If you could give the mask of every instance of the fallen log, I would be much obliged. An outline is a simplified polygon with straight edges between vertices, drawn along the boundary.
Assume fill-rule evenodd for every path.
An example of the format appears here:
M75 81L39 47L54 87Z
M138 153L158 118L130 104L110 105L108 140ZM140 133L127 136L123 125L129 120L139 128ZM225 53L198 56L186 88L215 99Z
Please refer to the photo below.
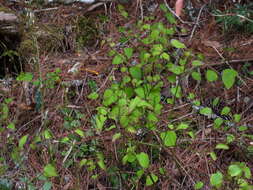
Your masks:
M18 17L13 13L6 8L2 7L0 7L1 8L0 11L0 33L18 33L18 29L17 25L19 21L18 22Z

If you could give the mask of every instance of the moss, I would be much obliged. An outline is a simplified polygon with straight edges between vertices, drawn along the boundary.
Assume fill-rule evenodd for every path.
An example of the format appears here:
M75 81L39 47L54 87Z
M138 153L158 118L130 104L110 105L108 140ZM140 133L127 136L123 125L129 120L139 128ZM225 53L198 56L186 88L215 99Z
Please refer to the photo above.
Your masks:
M0 7L0 12L10 13L14 13L15 12L10 9L2 6L0 6Z
M36 56L37 48L38 48L40 52L47 52L47 53L51 52L55 52L62 51L64 47L63 41L64 37L63 33L63 29L60 27L49 25L42 25L38 26L35 26L31 28L23 34L23 37L20 46L19 51L22 56L27 57L31 57Z
M90 18L89 18L82 16L77 19L76 27L77 31L77 36L76 40L78 47L82 49L82 48L86 46L90 46L93 45L96 41L98 37L98 28L95 23L96 23L94 19Z
M26 39L22 41L18 50L18 51L22 57L28 57L36 54L36 48L33 40L31 39Z
M63 44L64 37L63 28L59 27L61 26L43 25L37 33L39 32L38 39L40 50L40 51L47 52L58 52L64 50L64 42Z

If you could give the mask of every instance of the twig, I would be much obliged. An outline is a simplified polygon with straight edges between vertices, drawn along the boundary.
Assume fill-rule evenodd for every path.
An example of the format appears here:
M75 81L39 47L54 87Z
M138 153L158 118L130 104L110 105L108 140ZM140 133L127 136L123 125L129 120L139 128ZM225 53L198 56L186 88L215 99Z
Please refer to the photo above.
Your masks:
M76 101L74 102L77 103L79 101L83 94L84 88L85 83L87 79L87 71L86 74L82 87L81 92L78 97Z
M244 115L247 111L253 107L253 100L249 105L241 114L242 115Z
M230 14L219 14L221 15L211 14L214 16L219 17L232 16L237 16L246 20L253 23L253 20L250 19L242 15L238 14L228 13Z
M217 62L211 64L205 65L205 64L200 67L204 68L210 66L215 66L224 64L229 63L230 64L237 63L241 63L253 61L253 58L249 58L247 59L241 59L229 60L225 61Z
M191 41L195 31L199 22L200 17L203 10L203 8L207 5L203 5L200 10L198 15L196 23L195 23L192 31L191 32L190 38L189 41Z
M60 8L58 7L51 7L53 8L48 8L36 10L32 11L35 13L44 12L48 11L57 10Z
M137 4L136 8L137 10L139 6L140 7L141 15L141 19L142 21L144 17L143 14L143 9L142 0L137 0Z
M163 114L166 113L179 109L184 107L190 105L190 103L186 103L182 105L180 105L171 109L167 110L164 112L163 113Z
M171 120L170 123L172 123L182 119L186 117L188 117L194 114L195 113L189 113L187 114L182 116L177 118L178 119Z
M179 170L181 174L185 173L185 175L187 175L192 182L194 185L195 183L193 179L189 174L181 162L181 161L176 154L174 150L175 149L169 149L163 145L163 144L160 137L159 137L155 131L152 131L155 136L157 139L162 148L166 151L176 164L177 165Z
M73 142L70 148L64 158L62 162L63 165L69 156L76 142L76 140L73 140Z
M112 74L114 70L113 68L107 77L104 82L100 87L100 88L97 89L96 92L99 92L106 84L109 79L109 78Z
M41 117L43 116L41 115L40 115L36 117L22 126L15 132L17 133L22 129L28 125Z
M98 3L93 5L91 5L87 10L87 12L91 11L98 7L102 5L105 5L105 9L107 10L105 3L101 2Z
M184 24L193 24L190 22L188 22L181 19L172 9L172 7L171 9L167 2L168 1L164 0L165 5L169 10L178 20Z

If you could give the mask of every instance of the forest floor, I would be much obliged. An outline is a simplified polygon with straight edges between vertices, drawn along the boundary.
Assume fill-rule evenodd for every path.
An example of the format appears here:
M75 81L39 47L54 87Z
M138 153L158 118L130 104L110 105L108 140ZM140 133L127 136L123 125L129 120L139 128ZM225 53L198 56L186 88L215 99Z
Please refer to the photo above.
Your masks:
M149 0L120 4L113 2L96 6L78 3L66 5L58 4L34 4L1 2L2 6L7 7L19 15L21 42L16 50L19 54L23 70L8 88L1 85L0 94L0 189L61 189L65 190L94 189L102 190L109 189L172 189L179 190L204 189L253 189L253 182L251 174L253 170L253 20L253 5L249 2L234 3L204 0L200 2L196 0L186 1L183 13L180 18L175 17L173 10L175 1ZM162 50L156 49L160 44L165 44ZM154 38L149 42L143 40L149 37ZM145 63L145 55L149 56Z

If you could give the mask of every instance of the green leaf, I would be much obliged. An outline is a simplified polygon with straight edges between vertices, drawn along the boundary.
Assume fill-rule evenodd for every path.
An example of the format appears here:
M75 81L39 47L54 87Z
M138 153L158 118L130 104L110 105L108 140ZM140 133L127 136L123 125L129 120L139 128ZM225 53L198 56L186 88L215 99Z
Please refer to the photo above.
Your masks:
M236 78L238 74L237 71L236 71L233 69L225 69L224 71L223 69L222 76L222 80L226 88L229 89L234 85L235 81Z
M8 129L15 130L15 124L13 123L9 123L7 127Z
M137 153L136 157L138 161L142 168L143 167L145 169L147 169L149 166L149 157L146 153L142 152L138 154Z
M80 129L76 129L75 132L75 134L76 132L79 136L84 137L85 133Z
M198 72L195 71L191 73L192 78L198 81L201 81L201 74Z
M166 173L166 172L165 168L161 168L160 166L159 171L159 173L163 175L167 174Z
M120 64L124 62L123 56L118 54L118 55L115 56L112 61L112 64L116 65Z
M144 173L144 170L142 168L140 171L139 169L136 173L136 174L139 180L141 178Z
M193 131L189 131L187 134L193 139L195 139L195 133Z
M173 131L165 131L167 132L162 132L160 135L160 136L162 140L165 145L165 146L172 147L170 146L175 146L176 144L177 136L175 132Z
M132 163L133 162L136 160L136 156L134 154L130 153L129 153L125 155L122 160L122 163L125 164L128 162Z
M128 71L128 68L126 67L121 67L120 70L123 74L124 73Z
M117 97L114 92L110 89L106 89L104 93L103 100L104 98L103 103L103 105L106 106L108 106L117 101L118 98Z
M212 101L212 106L218 106L218 105L220 101L220 99L221 98L217 97Z
M160 9L164 12L168 12L168 9L165 4L160 4Z
M158 181L158 177L154 174L152 173L146 177L146 186L150 186L157 182Z
M112 125L110 126L105 130L108 131L109 131L116 128L116 125Z
M231 109L229 107L225 106L222 110L221 113L222 115L226 115L230 113Z
M2 113L1 117L0 118L3 119L7 119L8 117L9 112L9 108L7 104L2 104L2 110L0 110Z
M102 153L98 153L97 155L98 161L97 163L100 168L104 170L106 170L106 166L104 160L104 155Z
M210 182L212 186L219 187L222 185L223 181L223 176L221 172L217 172L213 174L212 174L210 178Z
M212 113L212 109L208 107L207 107L200 109L200 114L207 115L213 114Z
M103 128L104 124L107 119L108 118L103 115L97 115L95 119L96 125L96 127L97 131L101 131Z
M166 18L170 24L176 24L176 20L174 16L174 15L169 12L166 12L165 15Z
M175 65L175 64L170 63L168 64L167 64L169 71L173 72L174 74L179 75L183 73L184 71L184 66Z
M44 135L45 139L51 139L52 137L52 135L49 129L47 129L44 131Z
M131 80L130 76L124 76L122 80L122 84L124 85L130 82Z
M187 64L187 59L186 58L184 59L181 58L179 61L179 64L183 66Z
M182 91L180 86L175 86L177 87L172 87L170 91L171 91L171 92L176 98L180 98L182 95Z
M159 30L152 30L151 35L150 33L150 38L153 40L157 40L159 38L160 32Z
M42 189L43 190L50 190L52 186L52 182L48 181L46 181L43 186Z
M134 66L135 67L131 67L129 70L130 73L133 78L136 79L141 80L142 76L142 71L140 67Z
M170 41L172 46L176 48L180 48L178 49L182 48L186 48L186 46L182 43L179 41L175 39L173 39Z
M168 61L170 60L170 55L167 53L163 52L160 56L160 58L161 58Z
M119 3L117 7L118 9L118 10L123 17L126 18L128 17L128 14L125 10L124 6L123 6L120 4Z
M107 113L107 108L103 107L97 107L96 109L98 112L98 114L105 115L107 115L108 111ZM84 117L83 115L80 119Z
M218 76L216 72L212 70L207 70L206 73L206 79L210 82L216 81L218 78Z
M241 131L245 131L249 128L246 126L239 126L238 129L241 133Z
M231 134L227 134L226 142L228 143L232 143L235 139L235 136Z
M4 101L7 105L8 104L12 102L14 100L11 98L5 98Z
M250 168L245 165L243 168L244 174L244 176L248 179L250 179L252 177Z
M55 168L52 164L47 164L44 168L44 175L47 177L54 177L58 176L57 172Z
M190 126L186 123L180 123L177 128L177 130L183 130L188 128Z
M215 152L211 152L209 153L211 157L215 162L217 160L217 156L216 156Z
M140 98L145 99L145 91L143 87L139 87L134 90L135 92Z
M201 189L204 185L205 184L201 181L199 181L194 185L194 189L197 190Z
M214 124L215 128L219 128L223 123L225 121L221 118L217 118L214 120Z
M79 163L79 167L81 167L87 164L88 162L88 160L86 159L82 159Z
M88 97L90 99L94 100L98 98L99 97L98 93L94 92L93 92L89 94Z
M112 142L114 142L121 137L121 133L115 133L112 138Z
M237 124L241 119L241 114L234 114L234 120Z
M201 104L199 100L194 100L193 103L194 105L199 106L201 105L199 104Z
M19 148L22 149L23 149L23 147L25 144L27 140L28 136L29 135L24 135L24 136L20 138L19 143Z
M169 104L174 104L174 99L173 98L169 98L165 101Z
M242 169L237 165L230 165L228 169L228 172L230 176L235 177L236 176L240 176L242 173Z
M143 26L142 24L142 29L145 30L150 30L151 26L150 28L150 24L144 24Z
M120 116L120 123L122 126L123 127L127 127L129 123L129 118L127 116L123 115L124 116Z
M127 58L130 59L132 57L133 53L133 48L126 47L128 48L124 48L124 52Z
M221 144L217 144L215 148L218 149L228 150L229 148L229 146L225 144L219 143Z
M152 104L151 106L148 102L141 99L137 96L135 98L131 100L128 108L128 113L130 113L134 111L136 107L149 107L147 108L152 109Z
M142 100L137 96L138 97L136 97L130 101L129 108L128 107L128 112L131 113L138 105Z
M153 42L151 40L151 39L147 37L145 39L144 37L141 41L143 44L148 45Z
M202 64L204 63L198 60L193 60L192 63L192 65L197 67L198 66L204 65Z
M169 35L173 35L175 33L175 29L173 28L166 28L165 31L166 34ZM166 14L165 15L166 17ZM166 42L166 44L167 44L167 43Z
M160 55L161 54L163 50L163 46L160 44L157 44L153 45L153 46L151 50L152 55L155 56Z
M188 98L192 100L193 99L195 98L195 94L193 93L189 93Z
M150 122L156 123L157 121L158 123L158 119L156 115L154 114L156 113L150 112L149 112L147 116L147 120Z
M22 72L17 78L18 81L24 81L28 82L32 81L33 77L33 74L28 72L24 73Z

